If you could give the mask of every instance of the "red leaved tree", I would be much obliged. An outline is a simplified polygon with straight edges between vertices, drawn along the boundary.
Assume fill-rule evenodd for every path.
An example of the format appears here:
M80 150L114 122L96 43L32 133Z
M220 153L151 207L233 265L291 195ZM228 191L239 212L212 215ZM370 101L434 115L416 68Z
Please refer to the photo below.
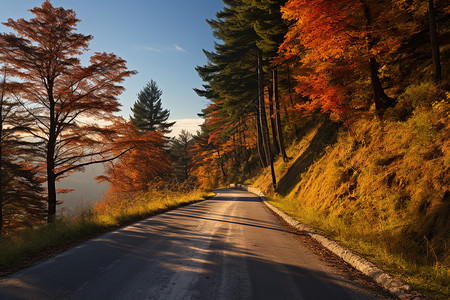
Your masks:
M3 24L13 29L16 33L0 33L0 63L6 66L9 77L17 79L18 85L15 95L35 122L35 127L27 132L35 139L43 141L45 145L36 161L45 165L48 195L48 223L54 220L57 205L55 182L62 176L88 165L113 159L111 149L103 144L105 136L113 134L112 130L85 120L92 118L100 123L111 118L112 113L119 111L119 103L117 98L124 88L120 85L123 80L136 72L127 70L124 60L111 53L96 53L91 57L89 66L81 66L80 57L87 50L92 37L75 32L78 21L73 10L53 7L49 1L45 1L41 7L36 7L30 10L35 16L29 20L22 19L14 20L10 19Z
M156 181L165 177L170 173L170 160L167 151L161 147L165 140L163 131L142 131L131 122L127 122L120 118L113 126L118 135L114 139L115 155L121 155L124 151L128 151L121 156L119 160L113 162L107 167L106 174L95 178L100 181L106 181L110 183L112 187L109 192L129 192L131 193L149 190Z
M341 115L349 109L358 109L365 106L367 92L372 91L374 103L378 113L382 114L385 109L394 105L396 101L387 95L383 87L380 72L382 65L379 60L385 55L398 50L406 33L401 27L402 22L396 22L402 18L401 12L392 9L389 1L355 0L320 0L316 1L300 0L290 0L282 9L284 18L291 20L292 24L280 49L286 60L295 57L301 60L301 68L297 73L298 84L296 88L299 93L308 97L325 111L330 111Z

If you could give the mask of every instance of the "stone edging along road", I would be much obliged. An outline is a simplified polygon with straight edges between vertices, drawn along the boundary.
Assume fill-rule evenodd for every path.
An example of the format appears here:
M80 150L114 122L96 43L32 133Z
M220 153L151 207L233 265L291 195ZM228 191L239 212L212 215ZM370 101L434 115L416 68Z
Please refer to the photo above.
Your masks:
M412 290L410 286L400 280L389 275L370 262L339 245L335 242L319 234L313 229L305 225L294 219L268 202L263 193L258 189L240 184L231 184L230 187L247 191L259 196L264 204L283 219L289 224L299 230L307 234L317 241L326 248L341 258L355 268L372 279L394 295L401 299L426 299L417 292Z

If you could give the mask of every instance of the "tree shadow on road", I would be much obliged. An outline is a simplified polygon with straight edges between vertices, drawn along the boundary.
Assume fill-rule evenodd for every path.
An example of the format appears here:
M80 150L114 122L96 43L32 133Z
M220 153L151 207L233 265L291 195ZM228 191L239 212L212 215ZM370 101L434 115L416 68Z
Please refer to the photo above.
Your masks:
M226 299L366 299L369 293L367 287L363 284L332 273L328 273L321 267L306 264L305 259L286 260L284 256L286 245L271 245L271 253L259 246L274 230L283 231L281 225L274 225L267 221L228 215L219 217L221 212L211 213L210 207L213 203L206 201L194 205L141 221L86 242L13 278L0 281L0 299L57 299L69 297L76 299ZM252 239L261 236L262 242L248 240L240 234L246 226L253 231ZM254 202L252 206L242 206L243 209L255 209ZM274 251L278 253L278 257L272 257Z

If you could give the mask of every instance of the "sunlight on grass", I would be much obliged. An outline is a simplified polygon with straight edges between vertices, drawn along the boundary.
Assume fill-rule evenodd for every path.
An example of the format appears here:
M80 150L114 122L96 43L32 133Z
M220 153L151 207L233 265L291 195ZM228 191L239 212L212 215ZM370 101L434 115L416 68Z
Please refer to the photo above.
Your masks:
M94 207L82 209L67 216L61 216L54 223L30 230L25 230L0 238L0 270L12 267L25 262L41 252L56 249L83 239L127 224L176 207L196 202L213 197L215 193L196 190L185 194L168 191L141 193L134 195L117 195L105 199Z
M432 103L431 110L417 108L407 122L371 120L362 120L348 130L343 129L339 132L337 142L322 149L322 154L316 156L312 162L305 153L310 150L314 135L326 135L312 127L300 142L296 142L288 151L293 158L287 165L280 159L274 164L280 184L276 193L271 187L268 168L252 181L254 186L264 191L271 199L273 204L300 221L318 229L320 233L330 237L373 262L393 275L398 276L418 290L438 299L448 299L450 292L449 218L450 204L449 178L450 158L450 103L443 101ZM307 167L299 171L302 161L296 161L303 156L309 159ZM289 177L287 194L282 184Z

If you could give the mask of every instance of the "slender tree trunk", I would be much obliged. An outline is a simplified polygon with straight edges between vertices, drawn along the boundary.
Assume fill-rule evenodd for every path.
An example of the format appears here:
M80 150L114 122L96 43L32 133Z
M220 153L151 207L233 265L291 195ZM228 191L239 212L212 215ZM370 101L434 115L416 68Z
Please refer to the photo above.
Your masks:
M272 87L270 85L268 88L269 112L270 112L270 121L272 132L272 137L275 148L276 154L280 153L280 148L277 139L277 135L275 116L274 106L273 95Z
M270 165L271 169L272 180L273 188L276 189L276 180L273 163L272 153L271 153L269 136L267 122L265 107L264 102L264 95L263 70L262 53L260 49L258 49L258 96L260 112L261 125L261 129L263 141L263 144L268 165Z
M51 83L49 83L48 95L49 99L49 108L50 118L49 135L47 147L47 158L46 156L47 172L48 205L47 222L50 223L55 220L56 212L56 186L55 163L55 157L56 137L55 102L53 96L53 87Z
M223 166L222 157L221 159L220 150L218 146L217 148L218 158L218 162L222 172L222 174L224 177L225 180L227 176Z
M247 143L245 133L246 131L245 120L244 120L240 118L240 125L241 131L240 129L242 145L243 149L245 162L246 164L246 168L249 176L252 176L252 171L249 164L250 151L247 148Z
M395 101L391 98L386 95L382 86L381 82L379 78L379 65L377 61L373 56L369 60L371 75L371 82L374 95L375 106L378 113L382 115L386 109L395 105Z
M262 134L261 127L259 105L257 105L256 108L256 112L255 117L256 121L257 133L257 150L259 155L261 167L263 168L267 167L267 163L266 156L264 151Z
M248 154L246 144L245 134L244 129L243 122L242 118L239 118L239 137L240 147L243 154L243 160L246 162L248 162Z
M374 100L376 109L379 115L382 115L387 108L395 106L396 101L392 98L388 97L384 91L379 76L379 65L375 57L371 52L375 44L374 40L370 32L367 36L367 48L369 56L369 62L371 79L371 83L374 95ZM366 30L370 31L372 24L372 20L370 8L365 1L361 0L360 1L363 5L366 22Z
M288 93L290 101L292 107L294 107L294 101L293 103L292 93L291 78L289 62L286 62L287 70L287 77L288 89ZM290 124L290 117L288 111L286 107L286 103L284 103L283 106L288 124ZM296 136L297 135L299 131L296 123L294 122L293 121L293 125Z
M433 0L428 0L429 21L430 29L430 39L432 50L432 59L433 65L434 77L436 81L440 81L442 78L442 70L441 66L440 57L439 45L437 36L436 15Z
M281 154L284 161L287 163L288 159L285 148L283 135L281 123L280 109L279 102L278 81L278 73L276 69L274 69L273 72L273 91L275 107L275 126L276 130L274 134L275 135L276 134L280 151Z
M238 144L236 140L236 133L233 133L233 149L234 155L233 159L234 163L235 166L239 166L239 165L241 161L241 157L237 154L239 153L238 148Z

